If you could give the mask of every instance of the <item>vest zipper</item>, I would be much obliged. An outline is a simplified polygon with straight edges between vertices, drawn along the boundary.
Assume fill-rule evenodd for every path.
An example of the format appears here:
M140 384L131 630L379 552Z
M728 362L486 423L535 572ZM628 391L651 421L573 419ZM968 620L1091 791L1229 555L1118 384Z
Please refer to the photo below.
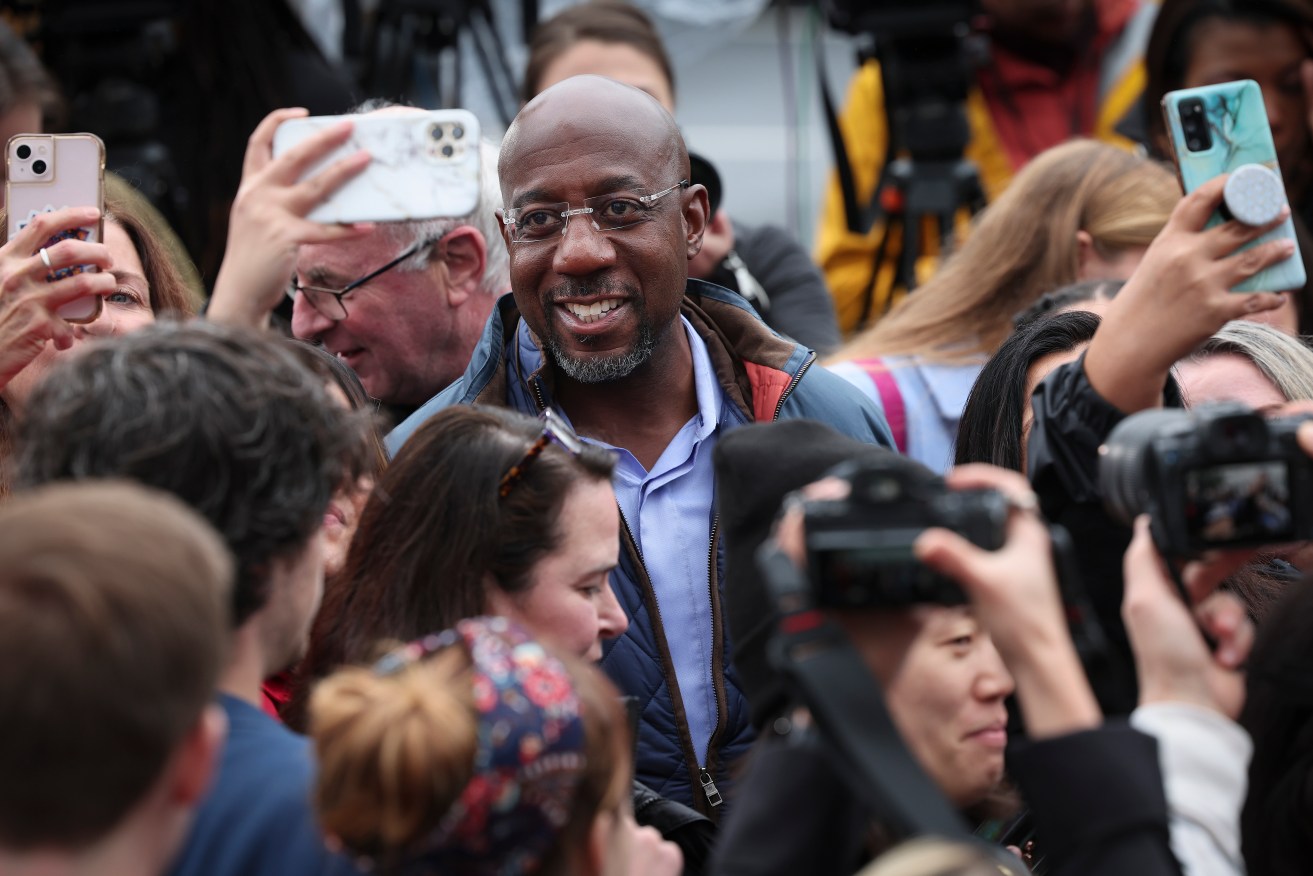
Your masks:
M816 354L813 352L809 352L808 357L802 366L781 395L776 407L772 421L778 420L780 416L784 403L794 390L816 359Z

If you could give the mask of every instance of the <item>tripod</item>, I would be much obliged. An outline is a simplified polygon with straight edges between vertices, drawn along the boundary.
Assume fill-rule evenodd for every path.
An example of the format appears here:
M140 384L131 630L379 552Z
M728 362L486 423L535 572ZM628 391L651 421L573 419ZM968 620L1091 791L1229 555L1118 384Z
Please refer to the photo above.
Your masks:
M867 326L873 308L875 287L889 258L889 244L892 239L900 238L901 246L883 313L891 307L895 290L901 288L910 292L916 287L916 262L922 250L922 232L928 220L932 220L937 227L942 255L947 255L954 247L956 218L960 209L965 208L973 216L984 208L985 198L975 166L967 159L918 161L901 157L886 164L874 197L885 219L885 226L862 298L862 307L858 321L859 328Z
M382 0L377 11L363 78L366 88L373 94L406 96L414 92L416 67L430 71L440 108L462 106L461 34L467 34L489 88L501 124L508 126L518 109L516 78L511 70L488 0ZM524 4L526 36L536 17L536 2Z

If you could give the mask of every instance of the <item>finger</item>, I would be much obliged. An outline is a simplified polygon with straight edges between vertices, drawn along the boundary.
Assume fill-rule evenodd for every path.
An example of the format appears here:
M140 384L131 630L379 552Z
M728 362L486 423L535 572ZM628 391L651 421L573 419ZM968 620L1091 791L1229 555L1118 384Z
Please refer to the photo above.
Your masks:
M1208 252L1214 258L1220 258L1233 254L1241 247L1280 227L1290 217L1291 211L1288 204L1281 208L1276 219L1263 225L1249 225L1233 219L1203 231Z
M1208 632L1218 644L1213 654L1218 662L1228 668L1239 668L1246 662L1253 643L1254 628L1244 604L1232 593L1218 592L1209 596L1196 610L1195 614L1202 628Z
M340 224L315 222L310 220L300 220L291 228L294 238L298 244L314 244L331 243L352 240L365 236L374 231L377 226L373 223L348 223Z
M300 179L309 168L348 140L353 130L353 121L344 120L312 135L272 161L266 169L272 176L275 181L290 185Z
M364 170L372 160L370 154L364 150L359 150L351 155L337 161L327 168L300 182L292 190L288 202L288 208L296 215L303 216Z
M52 315L50 325L50 337L56 349L62 351L71 348L75 340L75 335L71 325L56 316Z
M90 265L105 270L111 268L114 261L106 244L70 239L66 239L46 248L46 254L50 262L49 270L38 254L32 257L36 267L36 274L42 276L73 266Z
M942 528L929 528L919 535L913 545L914 554L925 566L956 581L971 595L988 589L989 583L979 572L981 564L989 562L990 554L956 533Z
M1153 542L1147 515L1140 515L1135 521L1133 538L1124 556L1124 594L1122 608L1122 615L1133 643L1140 625L1168 600L1177 605L1182 613L1187 610L1175 593L1163 567L1162 560Z
M24 257L34 255L50 238L67 231L95 226L100 218L100 211L94 207L70 207L48 212L39 213L3 247L3 251L20 255Z
M308 116L308 110L301 108L281 108L270 112L257 126L248 139L241 177L246 179L263 169L272 159L272 144L276 129L286 120Z
M1228 287L1233 287L1263 270L1292 257L1295 251L1295 242L1288 238L1263 243L1235 253L1221 261L1224 281ZM1270 306L1256 307L1248 312L1270 309L1281 306L1283 299L1274 293L1266 293L1275 303Z
M34 293L41 306L52 313L64 305L79 298L92 295L106 296L112 294L117 287L117 280L111 274L100 272L83 272L43 285Z
M1313 422L1307 422L1300 425L1297 430L1297 440L1300 447L1307 455L1313 457Z
M1208 181L1183 198L1174 209L1167 226L1189 231L1201 231L1222 202L1225 183L1227 175L1223 174Z

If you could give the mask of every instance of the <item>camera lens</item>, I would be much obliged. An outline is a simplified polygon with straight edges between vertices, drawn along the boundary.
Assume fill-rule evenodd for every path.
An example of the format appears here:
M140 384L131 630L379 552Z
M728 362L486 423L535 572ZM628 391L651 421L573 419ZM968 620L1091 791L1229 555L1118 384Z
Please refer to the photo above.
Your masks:
M451 158L454 154L454 147L449 144L442 146L441 151L444 157Z
M457 140L462 139L465 133L463 127L459 125L455 125L452 129L451 134L452 138Z
M1187 142L1188 148L1192 151L1198 151L1201 146L1201 141L1197 138L1190 138Z
M41 175L45 173L47 168L46 162L41 160L33 161L32 169L35 175Z
M24 160L30 157L31 153L30 147L25 144L17 146L16 153L17 157Z
M442 140L444 135L442 127L439 125L434 125L431 129L430 134L432 139L436 141Z

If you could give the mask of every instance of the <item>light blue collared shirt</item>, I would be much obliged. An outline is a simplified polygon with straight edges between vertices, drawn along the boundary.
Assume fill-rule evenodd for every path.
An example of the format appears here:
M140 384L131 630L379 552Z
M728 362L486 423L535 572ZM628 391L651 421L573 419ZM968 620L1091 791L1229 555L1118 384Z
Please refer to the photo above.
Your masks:
M617 460L613 484L621 511L638 546L653 587L699 765L705 765L708 744L717 722L717 702L713 677L710 538L713 516L714 486L713 452L724 400L705 344L686 319L680 317L692 351L698 411L672 439L650 472L627 450L587 438L592 444L612 450ZM541 367L542 357L522 321L517 338L521 374L531 374Z

